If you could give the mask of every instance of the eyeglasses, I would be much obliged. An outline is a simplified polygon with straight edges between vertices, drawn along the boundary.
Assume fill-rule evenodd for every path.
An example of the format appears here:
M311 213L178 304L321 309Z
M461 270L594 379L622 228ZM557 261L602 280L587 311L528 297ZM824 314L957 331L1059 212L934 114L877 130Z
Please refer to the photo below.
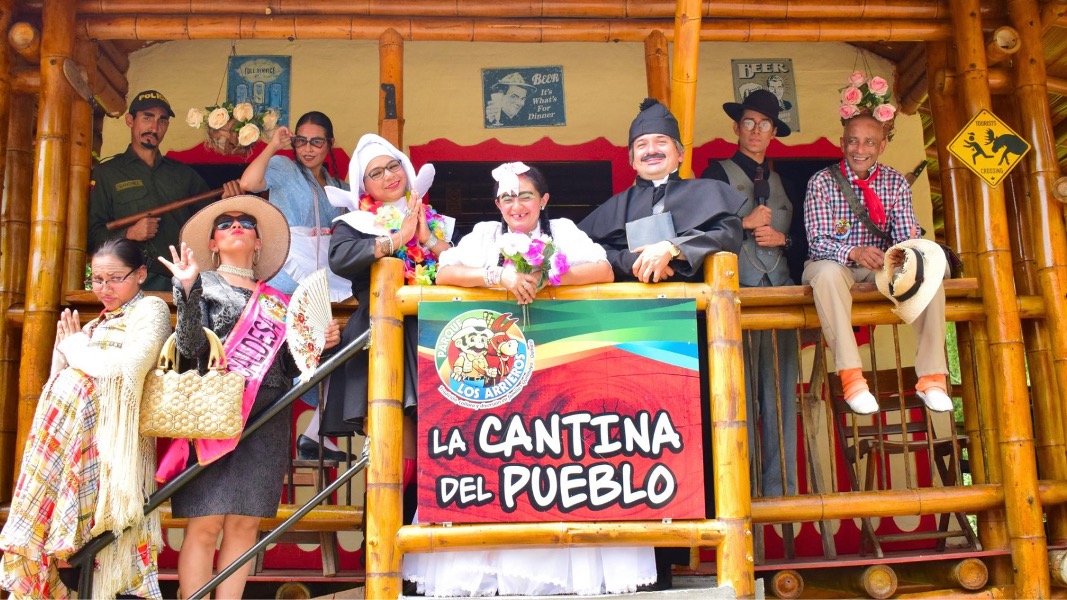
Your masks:
M752 131L758 127L759 131L765 133L770 131L773 127L773 121L765 120L757 122L753 119L747 118L741 120L740 124L745 131Z
M316 148L321 148L327 145L332 139L320 137L308 138L301 136L295 136L291 138L291 145L295 148L299 148L309 144Z
M373 169L366 174L366 177L376 181L382 179L386 171L396 174L401 171L402 167L401 163L395 160L382 167L380 167Z
M113 289L127 280L136 270L136 269L130 271L125 275L121 277L112 277L105 279L97 277L93 277L90 281L93 289L101 289L106 285L110 286Z
M255 230L257 226L257 222L255 218L250 215L242 214L234 216L225 214L220 216L215 220L213 228L217 231L225 231L233 228L234 224L240 225L242 229L251 230Z

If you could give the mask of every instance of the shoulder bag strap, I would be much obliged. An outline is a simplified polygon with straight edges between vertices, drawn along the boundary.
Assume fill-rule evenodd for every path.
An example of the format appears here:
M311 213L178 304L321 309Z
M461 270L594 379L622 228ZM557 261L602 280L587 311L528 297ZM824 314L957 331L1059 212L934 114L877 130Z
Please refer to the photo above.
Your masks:
M891 238L886 232L881 229L872 221L866 208L858 198L846 177L837 168L831 167L827 170L832 177L848 203L852 211L860 220L869 232L881 239L887 242L891 242Z

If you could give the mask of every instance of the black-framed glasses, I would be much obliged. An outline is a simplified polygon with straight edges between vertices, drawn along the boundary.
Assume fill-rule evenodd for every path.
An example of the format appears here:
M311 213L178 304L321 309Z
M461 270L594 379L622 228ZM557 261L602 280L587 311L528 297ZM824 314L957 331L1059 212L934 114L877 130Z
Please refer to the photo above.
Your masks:
M224 214L216 218L213 226L216 231L225 231L230 229L236 224L247 230L255 230L257 226L257 220L253 216L246 214L241 214L236 216Z
M93 277L89 280L93 289L101 289L106 285L110 286L113 289L127 280L132 274L136 272L136 269L130 271L125 275L121 277L113 277L107 278Z
M402 170L402 164L398 161L394 160L383 167L380 167L373 169L366 174L366 177L376 181L382 179L386 171L396 174Z
M291 138L291 143L294 148L299 148L309 144L316 148L324 148L330 140L329 138L319 137L308 138L301 136L295 136Z
M741 119L741 126L746 131L752 131L758 127L760 132L769 132L773 127L773 122L768 120L764 120L757 122L753 119L749 118Z

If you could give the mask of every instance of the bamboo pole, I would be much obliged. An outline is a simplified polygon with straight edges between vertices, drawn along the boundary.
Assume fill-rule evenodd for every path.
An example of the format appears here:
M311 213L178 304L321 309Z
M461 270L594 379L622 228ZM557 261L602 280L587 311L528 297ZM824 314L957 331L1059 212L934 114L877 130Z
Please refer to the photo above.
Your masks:
M385 29L394 28L408 41L550 42L573 41L613 43L618 42L642 42L653 30L663 30L666 36L674 23L666 19L632 20L585 19L481 19L434 17L381 17L209 16L108 16L80 17L78 34L91 39L166 41L200 39L348 39L375 40ZM849 21L750 19L702 19L699 41L759 42L878 42L947 40L953 34L947 21L891 20L865 22L862 28Z
M738 598L754 597L755 591L755 577L753 559L752 515L745 399L741 374L743 370L738 294L737 255L720 251L705 261L705 280L710 287L707 312L707 355L710 385L711 444L713 449L715 480L714 484L715 516L726 525L725 537L716 553L718 581L720 586L732 586Z
M1067 177L1059 177L1053 184L1053 197L1062 203L1067 203Z
M1052 343L1051 359L1056 376L1052 394L1067 392L1067 247L1067 230L1064 225L1062 205L1052 200L1052 190L1059 175L1057 154L1048 135L1052 125L1045 82L1046 74L1039 23L1034 22L1039 10L1034 1L1012 0L1008 2L1009 16L1020 37L1019 58L1013 62L1016 87L1014 96L1019 110L1019 131L1034 147L1024 160L1027 170L1028 198L1023 199L1032 220L1031 225L1039 228L1043 235L1035 236L1033 248L1039 286L1046 302L1048 334ZM1034 419L1058 421L1058 440L1062 443L1067 416L1058 397L1048 396L1043 403L1036 404ZM1067 540L1067 510L1050 511L1050 530L1057 541ZM1057 460L1049 470L1047 477L1067 481L1067 466Z
M1011 271L1006 212L1003 190L986 186L974 177L972 186L976 202L976 214L983 226L979 240L978 264L983 290L982 298L990 318L986 321L994 370L999 375L994 382L995 396L998 403L999 456L1003 465L1012 467L1003 469L1006 515L1014 565L1019 566L1014 577L1016 592L1025 597L1043 597L1048 595L1047 545L1044 537L1041 506L1037 494L1037 470L1023 352L1021 324ZM957 51L957 65L961 69L960 102L968 116L991 106L978 0L950 0L951 14ZM1019 22L1013 23L1023 36Z
M674 29L674 48L671 73L671 112L678 119L680 140L685 150L679 170L679 174L683 179L692 177L692 148L696 106L697 73L699 57L701 19L700 0L677 0Z
M968 455L975 483L998 484L1002 482L1000 463L993 454L997 446L991 365L989 361L984 324L957 321L957 340L962 378L964 426L969 438ZM970 183L973 176L948 149L948 145L963 125L954 96L940 87L931 90L929 98L936 138L947 241L960 254L967 276L978 276L974 237L974 227ZM997 507L979 514L978 533L984 549L1007 549L1008 543L1002 508ZM950 61L949 44L942 42L926 43L926 53L929 73L942 73L955 67ZM1005 559L994 560L994 582L1005 583L1010 579L1010 566Z
M33 68L19 68L11 70L10 85L10 92L15 94L38 95L40 88L40 72L35 65Z
M893 568L888 565L873 565L865 567L861 566L812 569L806 572L807 582L812 586L822 589L842 591L852 595L863 595L870 598L881 599L887 598L895 593L898 585L898 580Z
M101 55L106 56L119 72L124 74L128 72L130 64L127 54L123 51L116 47L114 43L108 40L97 41L97 47Z
M807 494L782 498L756 498L752 500L752 519L754 523L780 523L880 517L912 516L953 512L973 512L989 508L1002 503L1004 494L998 485L979 484L972 486L959 486L944 488L922 488L817 494Z
M396 290L403 284L403 264L399 259L387 258L376 261L372 267L370 321L372 342L369 352L368 418L372 460L368 468L366 509L368 516L366 527L366 593L368 598L397 598L401 591L400 554L396 546L397 533L402 524L402 442L403 421L402 400L404 372L403 339L403 320L395 301Z
M987 62L991 65L1000 63L1006 60L1016 53L1019 49L1019 36L1017 31L1013 28L1006 26L1001 26L994 30L990 40L986 45Z
M3 185L0 197L0 503L11 500L16 466L21 456L15 449L18 420L18 373L20 358L21 335L5 317L10 305L24 301L26 288L25 269L29 249L30 185L32 169L31 160L34 98L23 95L13 95L9 89L0 93L0 128L3 132L4 147L0 156L3 166ZM14 0L0 0L0 26L6 26L13 11ZM0 50L0 87L12 58L6 48Z
M611 522L561 522L457 525L450 526L430 525L404 526L397 535L397 547L403 553L420 553L466 549L545 547L572 547L641 545L673 547L703 546L714 547L721 543L728 529L728 525L716 520L681 520L668 522L631 521Z
M777 572L771 576L767 585L768 591L776 597L783 600L792 600L800 597L804 590L804 581L799 571L788 569Z
M122 116L126 111L127 104L124 95L120 95L117 91L109 85L103 77L95 77L95 85L92 89L95 100L104 110L108 116L115 118Z
M940 589L953 588L960 588L971 591L976 591L982 589L988 581L989 574L987 566L980 559L973 557L949 562L901 563L893 566L900 580L932 585Z
M74 0L55 0L47 2L42 13L41 75L42 81L37 123L37 141L31 215L30 254L27 263L27 289L21 350L22 356L19 377L20 400L16 451L20 455L33 418L37 401L47 377L59 309L61 278L61 262L63 255L69 182L70 115L73 92L62 73L62 63L71 58L74 35Z
M1067 550L1054 550L1049 552L1049 565L1051 580L1052 584L1059 587L1067 587Z
M395 91L394 95L396 116L391 119L387 119L386 108L386 94L383 88L379 90L379 119L378 123L380 135L391 142L396 148L403 148L402 139L404 119L403 106L403 61L404 39L395 29L387 29L379 39L380 73L380 82L382 86L391 85Z
M656 99L666 106L670 106L670 73L667 38L662 31L657 30L650 33L644 41L647 95Z
M8 33L8 40L10 45L16 52L30 63L35 64L40 63L40 58L41 42L39 33L36 27L27 22L19 22L10 26Z
M129 87L125 72L121 70L110 59L107 53L94 50L95 66L98 72L109 85L113 89L119 94L124 97L128 95Z
M74 98L71 107L70 171L69 198L67 219L66 246L62 283L62 290L84 289L86 272L89 192L91 177L93 137L93 107L85 100ZM90 89L95 78L99 76L95 66L98 51L95 43L85 40L77 40L75 50L78 63L85 67L89 77Z
M1062 18L1067 14L1067 0L1049 0L1042 8L1040 24L1042 33L1046 32L1051 28L1056 25L1057 21Z
M926 99L928 92L928 79L925 72L918 82L903 95L899 103L901 112L907 115L914 115L920 106Z

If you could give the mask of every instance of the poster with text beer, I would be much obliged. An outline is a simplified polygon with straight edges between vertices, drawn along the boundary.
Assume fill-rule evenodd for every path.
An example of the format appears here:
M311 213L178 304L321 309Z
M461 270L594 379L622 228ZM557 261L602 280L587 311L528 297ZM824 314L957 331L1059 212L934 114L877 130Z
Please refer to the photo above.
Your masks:
M419 311L418 492L420 521L453 523L621 520L704 517L699 367L694 300L636 300L536 301L524 310L512 302L423 302Z

